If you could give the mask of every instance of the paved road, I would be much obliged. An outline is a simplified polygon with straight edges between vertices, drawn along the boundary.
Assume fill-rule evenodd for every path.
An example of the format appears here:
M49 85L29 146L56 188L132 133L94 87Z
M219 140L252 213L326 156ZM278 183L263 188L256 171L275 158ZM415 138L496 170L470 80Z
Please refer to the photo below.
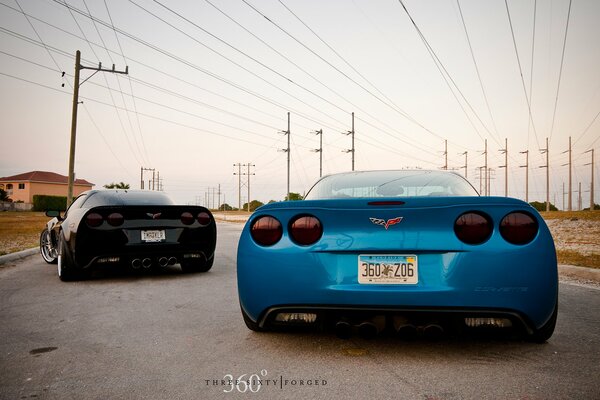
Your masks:
M246 329L239 312L235 276L235 253L241 225L221 223L219 227L217 260L212 270L207 274L182 275L176 267L159 274L140 276L114 271L106 271L85 282L62 283L58 280L54 266L48 266L36 255L0 268L0 399L192 399L228 398L429 399L599 399L600 368L600 290L594 287L562 283L560 287L560 310L556 332L548 344L540 345L516 341L448 339L437 342L405 342L385 337L370 341L360 339L340 340L330 333L254 333ZM258 394L238 392L246 386L231 387L229 377L247 379L252 374L263 375L263 384Z

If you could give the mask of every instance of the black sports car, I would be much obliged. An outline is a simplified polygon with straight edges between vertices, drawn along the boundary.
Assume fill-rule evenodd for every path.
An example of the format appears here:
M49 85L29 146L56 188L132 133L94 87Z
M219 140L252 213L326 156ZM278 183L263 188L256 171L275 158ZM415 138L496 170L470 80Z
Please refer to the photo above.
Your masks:
M90 190L77 197L62 217L58 211L47 211L46 215L53 218L42 233L45 237L41 255L57 254L58 274L62 281L75 280L83 277L91 268L111 264L128 265L135 269L148 269L152 267L164 267L179 263L184 272L205 272L212 268L216 243L216 224L210 211L204 207L177 205L163 192L126 190ZM48 262L53 262L52 257L43 257Z

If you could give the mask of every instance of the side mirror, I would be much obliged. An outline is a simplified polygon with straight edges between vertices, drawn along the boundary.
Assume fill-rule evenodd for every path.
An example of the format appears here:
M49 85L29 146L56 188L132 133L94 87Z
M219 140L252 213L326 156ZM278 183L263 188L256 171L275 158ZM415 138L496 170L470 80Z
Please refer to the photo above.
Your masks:
M62 220L61 214L60 211L52 210L47 210L45 213L46 216L48 217L52 217L52 218L56 217L57 219Z

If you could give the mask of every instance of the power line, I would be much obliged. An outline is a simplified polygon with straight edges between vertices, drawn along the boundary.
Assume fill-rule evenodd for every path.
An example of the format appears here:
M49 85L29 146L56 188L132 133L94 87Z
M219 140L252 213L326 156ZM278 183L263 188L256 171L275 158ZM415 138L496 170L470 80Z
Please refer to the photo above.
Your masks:
M572 0L569 0L569 5L568 10L565 30L563 44L561 59L557 88L555 99L554 109L553 114L549 140L551 141L554 129L555 124L555 120L558 102L561 83L562 74L564 62L565 54L569 24L571 10ZM569 202L569 212L571 207Z

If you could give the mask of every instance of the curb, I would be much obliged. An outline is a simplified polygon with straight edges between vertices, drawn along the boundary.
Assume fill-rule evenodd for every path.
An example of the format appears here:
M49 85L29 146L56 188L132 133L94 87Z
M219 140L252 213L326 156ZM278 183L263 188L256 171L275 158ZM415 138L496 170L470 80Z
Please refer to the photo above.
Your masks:
M593 281L600 284L600 269L559 264L558 267L559 275L573 278L586 280Z
M0 256L0 265L21 259L27 257L34 255L39 253L39 247L34 247L36 248L33 248L17 252L8 254L6 255Z

